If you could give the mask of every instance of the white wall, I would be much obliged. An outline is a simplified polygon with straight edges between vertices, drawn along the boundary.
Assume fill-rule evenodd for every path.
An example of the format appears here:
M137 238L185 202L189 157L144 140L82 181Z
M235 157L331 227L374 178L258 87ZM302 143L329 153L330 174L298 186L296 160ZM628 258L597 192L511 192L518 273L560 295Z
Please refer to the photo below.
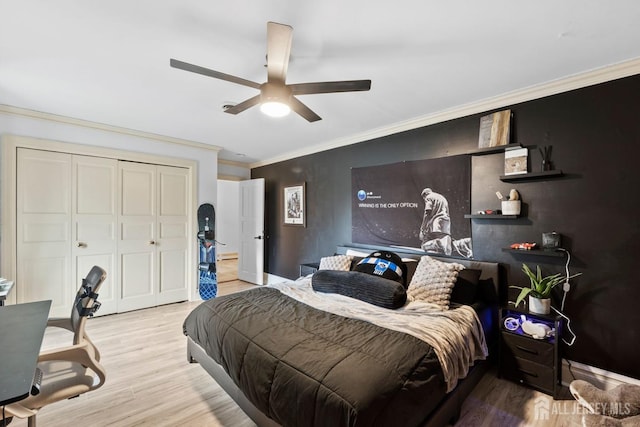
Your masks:
M239 181L218 180L218 194L216 214L216 240L226 245L218 245L216 249L218 255L238 252L239 244Z
M215 205L217 197L218 154L217 147L213 146L209 149L169 142L171 138L165 138L133 132L129 133L123 129L54 116L33 114L28 112L8 107L0 109L0 135L9 134L54 140L64 142L89 145L134 152L148 153L164 156L194 160L198 162L198 205L204 203L211 203ZM46 142L43 142L43 148L46 148ZM167 118L158 118L162 120Z
M227 161L223 159L218 160L218 175L219 179L226 180L247 180L251 179L251 170L249 164L239 164L241 163Z

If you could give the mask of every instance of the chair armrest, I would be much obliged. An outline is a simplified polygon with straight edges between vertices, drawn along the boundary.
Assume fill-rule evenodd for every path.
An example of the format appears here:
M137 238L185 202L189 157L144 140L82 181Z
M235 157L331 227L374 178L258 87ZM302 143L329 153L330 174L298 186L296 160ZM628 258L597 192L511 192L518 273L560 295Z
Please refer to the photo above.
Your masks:
M63 360L76 362L84 364L86 362L91 362L86 343L84 343L75 345L59 347L52 349L41 351L38 358L38 362L41 362L57 360Z
M100 382L92 387L92 389L100 387L104 382L106 377L106 373L103 366L95 359L95 348L86 342L80 344L53 349L41 352L38 358L38 363L50 361L69 361L78 363L93 371L98 375Z

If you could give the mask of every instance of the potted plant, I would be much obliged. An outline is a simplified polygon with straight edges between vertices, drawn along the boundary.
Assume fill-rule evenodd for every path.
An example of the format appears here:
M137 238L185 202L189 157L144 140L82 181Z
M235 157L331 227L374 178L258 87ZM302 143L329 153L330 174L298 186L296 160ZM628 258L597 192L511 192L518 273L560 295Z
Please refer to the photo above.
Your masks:
M575 274L566 278L560 273L543 277L539 266L536 266L536 273L533 272L527 265L523 263L522 270L530 280L530 287L511 286L511 287L521 289L521 291L516 300L516 307L523 301L525 297L529 296L529 311L540 314L550 314L550 300L551 292L553 288L569 279L580 275L581 273Z

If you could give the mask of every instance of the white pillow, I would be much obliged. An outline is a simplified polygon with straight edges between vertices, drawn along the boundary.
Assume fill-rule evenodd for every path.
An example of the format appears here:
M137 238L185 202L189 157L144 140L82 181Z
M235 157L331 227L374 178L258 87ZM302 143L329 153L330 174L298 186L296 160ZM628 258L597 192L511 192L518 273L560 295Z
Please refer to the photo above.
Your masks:
M371 252L366 253L351 249L347 249L345 253L348 256L366 258L364 257L368 257Z
M322 257L319 266L318 270L328 270L349 271L353 257L346 255L334 255L336 256Z
M407 290L407 296L409 301L422 301L432 303L437 305L443 310L448 310L449 306L451 293L456 281L459 271L465 269L463 265L456 263L452 263L442 262L428 256L422 256Z

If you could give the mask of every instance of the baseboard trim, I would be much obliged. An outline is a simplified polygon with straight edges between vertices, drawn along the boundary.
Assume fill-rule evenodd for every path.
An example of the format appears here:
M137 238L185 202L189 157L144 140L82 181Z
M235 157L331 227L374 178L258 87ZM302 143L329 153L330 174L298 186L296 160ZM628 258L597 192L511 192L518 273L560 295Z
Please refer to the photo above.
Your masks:
M562 359L562 385L567 386L575 379L584 380L602 389L609 390L621 384L629 384L640 385L640 380L612 372L574 361L570 361L566 359Z

